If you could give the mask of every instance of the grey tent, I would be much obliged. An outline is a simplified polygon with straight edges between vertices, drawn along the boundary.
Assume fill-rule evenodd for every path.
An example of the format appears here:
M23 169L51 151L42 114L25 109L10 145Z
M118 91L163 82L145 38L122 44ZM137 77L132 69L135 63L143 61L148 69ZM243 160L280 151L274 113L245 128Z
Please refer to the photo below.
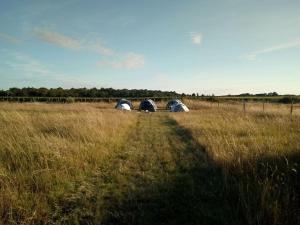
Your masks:
M146 111L155 112L157 109L157 107L154 101L150 99L146 99L144 100L140 103L139 110L142 111Z
M120 99L117 103L115 107L115 108L119 108L122 104L126 104L130 106L130 109L133 109L133 105L132 104L129 100L125 99Z
M189 110L186 105L182 104L184 103L178 103L180 104L176 104L172 105L170 111L173 112L189 112Z
M173 99L169 101L166 106L166 110L171 110L172 105L177 104L182 104L182 102L178 99Z

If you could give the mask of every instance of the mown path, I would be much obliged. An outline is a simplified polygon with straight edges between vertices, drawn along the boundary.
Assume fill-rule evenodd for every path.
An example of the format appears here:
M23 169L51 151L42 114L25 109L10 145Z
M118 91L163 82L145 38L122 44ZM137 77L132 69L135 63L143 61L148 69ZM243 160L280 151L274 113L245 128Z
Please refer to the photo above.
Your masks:
M107 164L111 164L111 169L108 173L105 185L109 185L109 191L102 196L104 200L101 205L105 208L102 224L137 224L141 225L152 224L179 224L224 224L224 220L234 225L235 220L232 212L228 206L221 171L216 168L208 159L204 148L193 140L192 136L189 131L179 126L175 120L171 119L167 113L156 113L150 114L140 113L135 129L128 136L127 144Z

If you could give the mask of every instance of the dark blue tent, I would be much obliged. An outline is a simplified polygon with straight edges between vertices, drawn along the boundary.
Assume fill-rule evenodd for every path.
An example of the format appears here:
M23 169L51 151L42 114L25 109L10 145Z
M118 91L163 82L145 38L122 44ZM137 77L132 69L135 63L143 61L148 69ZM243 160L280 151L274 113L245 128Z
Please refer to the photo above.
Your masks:
M172 105L177 104L182 104L182 102L178 99L173 99L169 101L166 106L166 110L171 110Z
M155 112L157 109L157 107L154 101L150 99L146 99L144 100L140 103L139 110L142 111L146 111Z

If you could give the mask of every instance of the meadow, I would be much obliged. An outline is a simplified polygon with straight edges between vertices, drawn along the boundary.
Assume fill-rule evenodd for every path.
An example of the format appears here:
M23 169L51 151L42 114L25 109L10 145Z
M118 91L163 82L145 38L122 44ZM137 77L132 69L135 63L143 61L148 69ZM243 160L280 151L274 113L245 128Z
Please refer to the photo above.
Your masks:
M185 224L247 224L251 225L258 224L300 224L300 105L295 105L291 116L289 105L268 103L263 107L262 103L247 102L245 111L242 102L212 103L186 99L185 104L192 110L187 113L171 113L160 110L155 113L125 112L114 110L114 103L84 103L62 104L30 103L0 103L0 224L137 224L141 225L160 224L180 225ZM158 106L162 109L166 102L158 102Z

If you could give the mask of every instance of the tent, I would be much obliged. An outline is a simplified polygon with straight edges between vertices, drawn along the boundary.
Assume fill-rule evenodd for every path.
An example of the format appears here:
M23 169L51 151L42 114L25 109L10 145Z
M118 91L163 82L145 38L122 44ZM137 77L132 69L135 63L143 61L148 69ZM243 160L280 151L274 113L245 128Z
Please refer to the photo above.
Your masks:
M173 99L169 101L166 106L166 110L171 110L172 105L177 104L182 104L182 102L178 99Z
M129 100L125 99L120 99L116 105L115 107L116 109L120 108L120 105L125 104L127 104L131 110L132 108L133 110L133 105L132 104Z
M125 103L117 105L116 109L122 110L126 110L130 111L131 109L129 105Z
M140 103L139 110L142 111L146 111L155 112L157 109L157 107L154 101L150 99L146 99L144 100Z
M178 104L173 104L171 107L170 111L173 112L189 112L189 110L186 105L185 105L182 103Z

